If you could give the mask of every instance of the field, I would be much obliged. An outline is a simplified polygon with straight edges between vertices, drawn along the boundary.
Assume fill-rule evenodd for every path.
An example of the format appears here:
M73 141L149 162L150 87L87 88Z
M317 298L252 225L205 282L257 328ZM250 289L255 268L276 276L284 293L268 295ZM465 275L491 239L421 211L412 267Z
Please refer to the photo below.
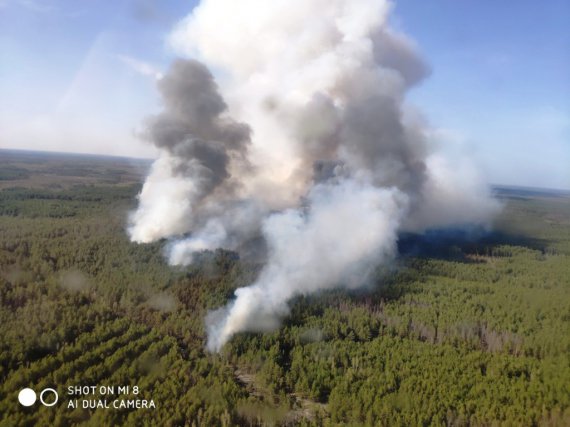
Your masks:
M194 265L186 268L170 268L162 258L166 241L143 245L130 244L124 230L128 213L134 206L149 162L126 159L0 151L0 426L69 425L109 426L324 425L570 426L570 194L559 192L504 188L495 189L504 206L492 232L448 230L400 238L400 256L394 265L380 266L370 288L357 292L336 291L296 299L282 328L272 333L237 335L218 355L205 352L204 318L208 310L226 304L235 288L252 282L261 265L224 250L202 254ZM156 409L69 408L68 385L130 386L130 399L153 400ZM23 407L18 402L18 393L23 387L57 389L60 399L56 405ZM80 398L103 399L99 394Z

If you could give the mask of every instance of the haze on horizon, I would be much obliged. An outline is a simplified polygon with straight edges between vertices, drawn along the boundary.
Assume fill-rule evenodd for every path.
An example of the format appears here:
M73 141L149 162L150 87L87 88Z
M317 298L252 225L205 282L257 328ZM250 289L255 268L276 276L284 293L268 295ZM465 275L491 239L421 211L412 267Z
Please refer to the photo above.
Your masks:
M566 24L570 14L570 5L563 0L556 0L543 4L526 0L518 3L516 8L488 0L460 2L437 0L418 3L411 0L396 0L391 25L407 33L419 47L431 69L431 75L411 92L408 100L434 129L433 140L442 143L448 151L466 150L483 169L490 182L500 184L570 189L570 53L567 48L570 41L570 32ZM0 148L6 148L150 157L156 156L156 150L138 136L143 118L161 109L156 84L172 60L180 54L170 42L174 27L196 6L194 1L127 0L104 4L90 0L80 4L67 0L1 0L0 8Z

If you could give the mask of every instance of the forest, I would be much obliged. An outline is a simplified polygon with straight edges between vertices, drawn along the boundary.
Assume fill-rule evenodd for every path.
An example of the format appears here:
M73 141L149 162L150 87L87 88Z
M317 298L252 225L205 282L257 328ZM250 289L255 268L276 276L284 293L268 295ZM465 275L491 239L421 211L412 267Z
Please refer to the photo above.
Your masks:
M234 337L217 355L205 351L205 313L231 300L235 288L252 283L262 266L262 261L225 250L203 253L189 267L170 267L163 258L167 240L149 244L130 243L125 231L128 214L134 207L149 163L141 160L0 150L0 426L338 426L570 426L570 193L497 187L495 191L504 206L492 230L435 230L421 236L401 235L399 243L400 255L392 265L379 265L369 287L356 291L335 290L295 299L281 328L271 333L243 333ZM67 387L78 385L138 386L138 399L153 400L157 408L90 409L68 407ZM50 386L59 392L59 402L51 407L36 404L27 408L18 403L18 392L26 386L38 391Z

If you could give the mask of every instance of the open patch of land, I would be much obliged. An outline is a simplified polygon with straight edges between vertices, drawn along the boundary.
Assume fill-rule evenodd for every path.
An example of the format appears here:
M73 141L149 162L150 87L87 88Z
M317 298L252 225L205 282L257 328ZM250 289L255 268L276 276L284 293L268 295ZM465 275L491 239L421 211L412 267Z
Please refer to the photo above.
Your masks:
M62 189L80 185L130 185L140 183L150 166L150 160L124 158L93 155L69 154L0 149L0 189L19 187L30 189Z

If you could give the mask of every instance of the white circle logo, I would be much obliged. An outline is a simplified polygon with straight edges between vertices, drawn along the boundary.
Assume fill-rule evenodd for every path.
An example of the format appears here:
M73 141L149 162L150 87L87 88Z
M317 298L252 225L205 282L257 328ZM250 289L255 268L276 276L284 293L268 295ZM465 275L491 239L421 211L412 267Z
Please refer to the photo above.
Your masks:
M40 400L43 405L46 406L50 407L56 404L58 400L58 393L52 388L45 388L40 394ZM46 403L44 400L44 394L47 392L51 392L55 395L55 399L54 401L50 403ZM34 395L34 401L35 399L35 393Z
M18 399L21 405L28 407L34 404L36 400L36 395L35 391L30 388L25 388L20 391L18 395Z

